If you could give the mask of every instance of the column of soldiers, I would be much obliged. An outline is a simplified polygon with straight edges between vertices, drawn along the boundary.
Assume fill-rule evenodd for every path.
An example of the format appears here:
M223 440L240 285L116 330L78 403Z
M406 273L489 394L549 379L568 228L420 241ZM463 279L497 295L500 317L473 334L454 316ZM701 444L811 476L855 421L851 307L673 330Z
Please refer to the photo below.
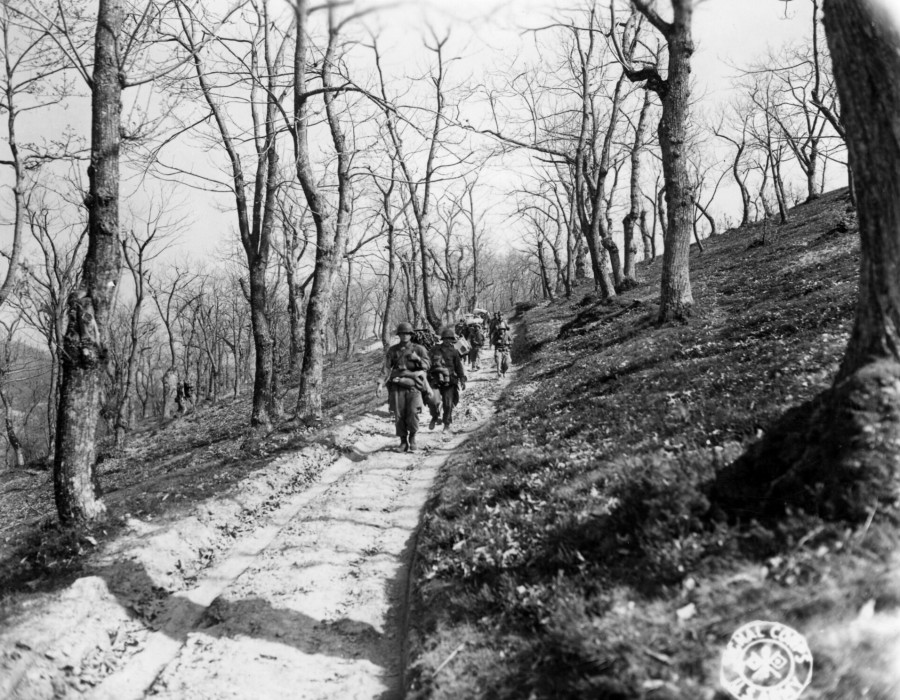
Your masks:
M394 422L396 435L400 438L399 451L410 452L417 450L416 437L419 426L419 416L424 406L428 406L431 418L429 427L432 431L438 423L443 423L443 432L450 432L453 419L453 410L458 404L461 390L465 390L467 380L463 359L468 357L470 368L479 370L479 353L485 342L483 324L489 328L489 342L493 346L498 378L505 375L510 363L508 326L497 311L493 319L474 317L458 321L455 327L445 326L438 337L427 327L414 328L407 322L400 323L396 330L400 342L391 346L385 354L380 377L376 386L376 394L380 395L383 386L387 386L389 411Z

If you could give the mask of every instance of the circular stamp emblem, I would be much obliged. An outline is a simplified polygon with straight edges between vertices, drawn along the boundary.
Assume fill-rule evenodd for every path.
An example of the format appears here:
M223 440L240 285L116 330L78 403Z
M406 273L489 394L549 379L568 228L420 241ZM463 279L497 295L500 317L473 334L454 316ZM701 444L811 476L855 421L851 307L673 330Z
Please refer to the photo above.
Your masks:
M730 639L723 655L720 679L722 686L737 700L797 700L811 681L813 660L806 639L794 629L776 622L754 621L739 628Z

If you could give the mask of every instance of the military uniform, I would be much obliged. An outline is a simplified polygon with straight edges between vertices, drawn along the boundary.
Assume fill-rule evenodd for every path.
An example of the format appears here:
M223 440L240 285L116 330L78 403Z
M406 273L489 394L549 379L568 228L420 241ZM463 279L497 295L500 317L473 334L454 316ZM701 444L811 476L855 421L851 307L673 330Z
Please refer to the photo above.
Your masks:
M471 344L471 349L469 355L470 367L474 370L479 370L479 355L484 342L484 337L480 324L476 323L470 323L468 330L468 339Z
M430 352L431 369L429 371L430 382L437 388L441 395L442 421L445 431L449 430L452 420L453 409L458 403L460 386L464 389L467 380L461 357L455 345L453 336L447 335L442 343L433 347Z
M498 378L505 376L511 364L511 338L509 329L507 323L501 320L493 334L491 341L494 346L494 351L497 374Z
M390 347L385 355L382 367L382 377L386 377L386 383L389 393L389 404L393 407L395 414L395 428L397 436L401 438L401 449L415 449L415 436L418 430L418 417L422 407L422 394L427 385L425 373L430 367L428 352L423 346L410 342L405 342L401 342Z

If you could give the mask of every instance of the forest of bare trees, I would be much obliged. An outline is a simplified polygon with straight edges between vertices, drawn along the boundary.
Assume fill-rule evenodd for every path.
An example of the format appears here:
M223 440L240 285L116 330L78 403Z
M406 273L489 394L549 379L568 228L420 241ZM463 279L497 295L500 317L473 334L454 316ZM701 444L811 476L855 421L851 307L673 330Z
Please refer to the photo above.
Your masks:
M480 75L458 67L462 48L450 28L433 27L405 40L417 44L416 65L404 65L374 19L388 13L350 4L250 0L239 2L101 0L98 6L13 0L0 9L0 44L6 69L0 76L0 108L5 115L6 265L0 291L3 324L0 393L5 412L7 467L54 467L58 511L65 522L89 521L104 513L92 477L99 439L121 448L137 424L172 421L202 403L245 394L252 397L246 427L257 439L285 420L307 425L323 418L322 391L331 358L387 343L398 320L437 330L475 307L511 312L517 303L593 294L604 301L643 283L636 262L650 262L659 286L659 322L687 320L693 304L687 251L712 234L786 213L791 204L819 197L827 183L847 177L846 133L817 0L808 0L812 18L793 43L737 67L729 99L711 102L690 81L695 52L692 0L674 0L665 12L653 2L585 2L527 30L535 51L511 66L500 56ZM90 113L90 120L38 136L33 125L58 116L61 109ZM206 221L200 203L214 197L223 217ZM513 163L520 177L497 182L495 173Z

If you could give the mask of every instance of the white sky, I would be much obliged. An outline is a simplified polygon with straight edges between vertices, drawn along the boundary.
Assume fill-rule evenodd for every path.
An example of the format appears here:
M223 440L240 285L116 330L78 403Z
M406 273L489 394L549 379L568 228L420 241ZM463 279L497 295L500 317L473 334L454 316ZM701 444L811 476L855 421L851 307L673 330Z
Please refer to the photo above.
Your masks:
M576 0L514 0L435 0L397 4L382 0L374 0L375 4L389 6L366 19L367 25L379 32L386 64L390 73L412 76L423 73L429 63L421 46L430 24L439 34L450 26L452 39L449 54L462 57L451 69L458 81L467 75L477 78L515 56L533 51L532 35L524 30L546 25L558 10L580 5ZM787 20L782 0L700 0L695 13L694 34L697 49L692 61L698 94L704 96L703 110L729 97L735 65L745 65L766 51L809 33L811 3L807 0L795 0L789 4ZM185 237L183 249L189 255L206 256L213 242L216 248L226 231L234 228L233 217L218 210L229 201L215 202L199 193L190 193L190 206L196 225ZM506 192L514 178L509 169L519 169L515 159L492 165L479 181L494 192L488 226L509 231L509 198ZM29 124L34 135L57 132L69 123L83 130L90 116L82 109L58 113L53 119ZM737 200L729 204L729 193L724 191L719 210L736 206ZM233 0L210 0L210 4L230 5ZM137 98L145 101L146 91ZM143 185L137 196L148 188Z

